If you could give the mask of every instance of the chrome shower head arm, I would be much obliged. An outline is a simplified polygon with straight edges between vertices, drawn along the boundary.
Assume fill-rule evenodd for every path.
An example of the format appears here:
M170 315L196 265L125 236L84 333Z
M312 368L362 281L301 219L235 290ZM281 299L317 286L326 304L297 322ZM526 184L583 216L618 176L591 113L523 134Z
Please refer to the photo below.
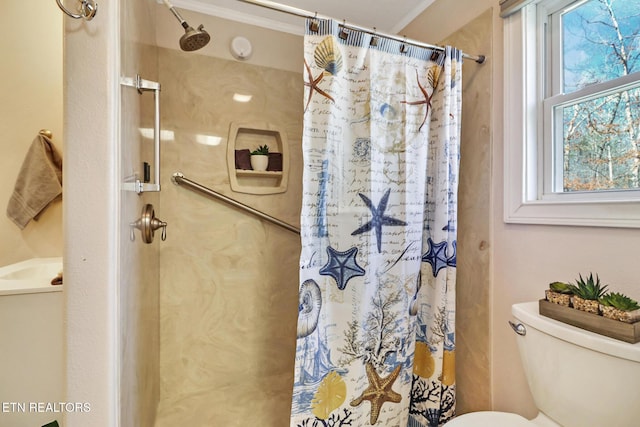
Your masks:
M176 18L181 24L184 28L187 28L188 24L186 22L170 2L169 0L163 0L163 2L169 9Z

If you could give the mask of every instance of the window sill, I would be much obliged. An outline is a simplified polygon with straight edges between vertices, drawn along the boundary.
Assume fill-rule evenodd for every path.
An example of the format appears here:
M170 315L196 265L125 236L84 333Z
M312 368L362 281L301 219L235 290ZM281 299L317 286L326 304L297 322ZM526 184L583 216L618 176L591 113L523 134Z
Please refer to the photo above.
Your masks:
M640 228L640 203L634 201L622 202L594 202L579 201L564 203L541 201L532 201L510 205L505 203L504 221L507 223L582 226L605 227Z

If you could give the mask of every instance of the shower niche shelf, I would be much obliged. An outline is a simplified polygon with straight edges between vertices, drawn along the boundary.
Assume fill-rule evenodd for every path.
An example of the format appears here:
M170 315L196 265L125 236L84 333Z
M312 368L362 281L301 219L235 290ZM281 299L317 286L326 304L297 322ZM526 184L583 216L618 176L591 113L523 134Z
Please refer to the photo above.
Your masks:
M282 171L260 171L250 170L236 169L236 176L245 177L257 177L272 178L284 175Z
M267 123L238 123L232 122L230 126L227 149L227 162L231 189L236 192L261 195L282 193L287 191L289 168L289 160L288 145L285 133L277 126ZM243 150L246 156L246 150L252 151L263 145L268 145L270 153L280 153L282 157L282 171L259 171L248 169L236 169L236 152Z

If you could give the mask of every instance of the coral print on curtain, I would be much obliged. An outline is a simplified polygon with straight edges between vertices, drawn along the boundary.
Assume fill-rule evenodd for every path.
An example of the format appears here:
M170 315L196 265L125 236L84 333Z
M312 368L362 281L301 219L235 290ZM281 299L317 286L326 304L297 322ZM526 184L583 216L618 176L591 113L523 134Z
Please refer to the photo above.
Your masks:
M449 47L443 52L421 48L386 39L351 30L343 31L337 21L320 20L319 31L306 34L304 63L305 107L303 144L304 162L299 316L291 427L439 426L452 417L455 410L455 333L456 229L461 101L461 52Z

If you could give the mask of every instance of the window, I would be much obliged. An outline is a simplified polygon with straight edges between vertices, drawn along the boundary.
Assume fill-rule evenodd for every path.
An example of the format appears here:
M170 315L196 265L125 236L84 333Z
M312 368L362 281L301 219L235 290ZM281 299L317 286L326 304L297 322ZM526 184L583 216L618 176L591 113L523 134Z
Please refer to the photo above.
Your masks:
M545 0L530 4L505 19L505 221L510 222L640 227L640 72L640 2L616 0Z

